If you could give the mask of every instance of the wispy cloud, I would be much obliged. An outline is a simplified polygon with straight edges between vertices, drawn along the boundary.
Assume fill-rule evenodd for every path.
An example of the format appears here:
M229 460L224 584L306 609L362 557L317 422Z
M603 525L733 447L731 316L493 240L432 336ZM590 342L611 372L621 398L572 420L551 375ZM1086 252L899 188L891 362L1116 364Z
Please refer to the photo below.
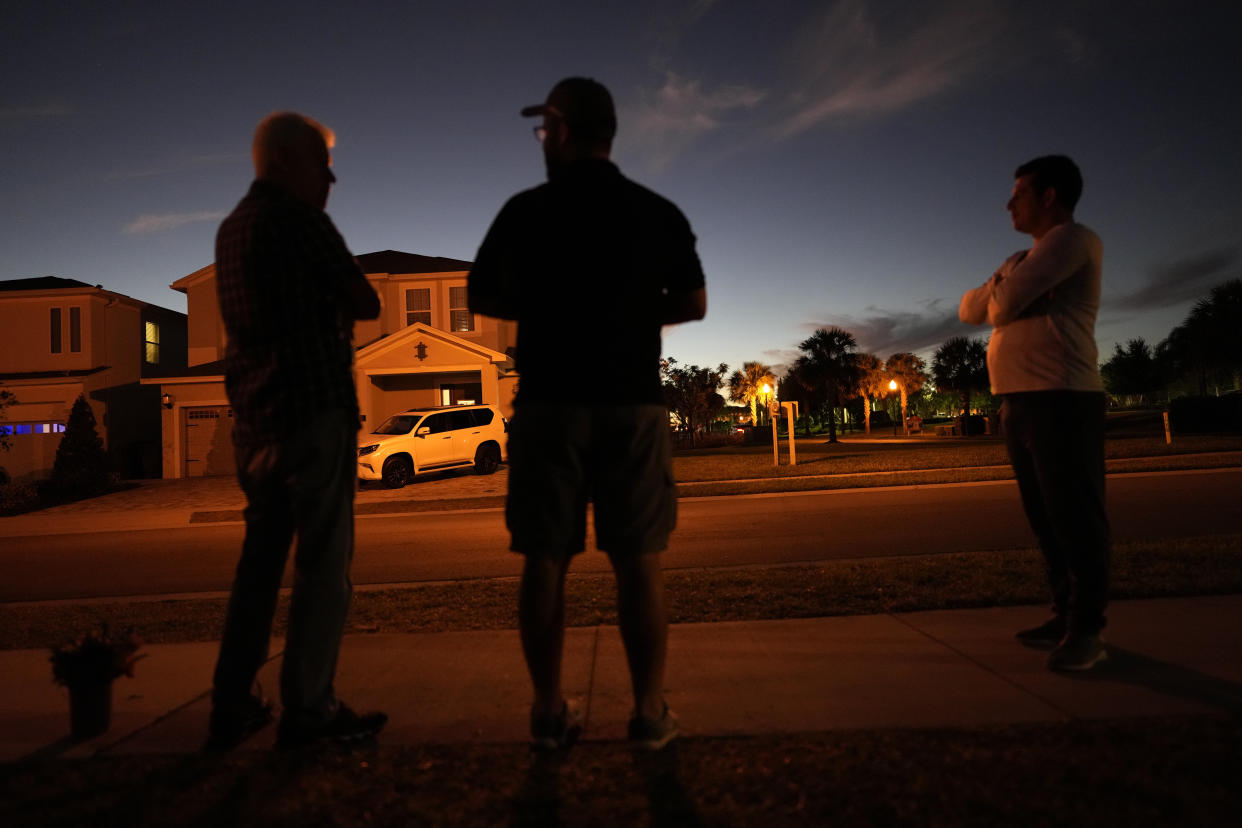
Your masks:
M1125 311L1145 311L1173 306L1202 297L1212 287L1218 283L1237 277L1239 260L1242 256L1242 248L1235 246L1212 250L1155 267L1146 284L1132 293L1123 295L1109 302L1112 308Z
M882 15L873 14L868 0L840 0L813 20L793 50L797 84L775 129L776 138L788 138L827 122L893 112L936 97L980 75L999 54L1006 21L996 4L979 0L955 0L949 3L913 6L919 19L887 11Z
M187 213L149 214L141 215L124 227L122 232L127 235L140 235L164 232L194 223L220 221L228 214L224 211L202 211Z
M821 321L804 323L803 327L810 331L823 327L837 326L854 334L860 351L875 354L882 359L899 352L915 353L936 347L952 336L977 334L981 330L959 322L956 304L949 308L946 300L936 299L925 302L919 311L892 311L870 306L860 315L830 315Z
M64 103L56 102L48 102L40 104L20 107L0 107L0 124L7 125L17 125L65 117L73 114L73 109Z
M150 177L178 173L196 169L235 163L247 157L239 153L228 153L226 154L207 154L179 156L152 161L146 164L112 171L105 176L109 179L129 179Z
M637 102L622 114L620 122L630 144L646 155L655 167L660 168L695 141L726 126L731 114L755 108L765 98L762 91L746 85L726 85L707 90L698 80L685 79L669 71L663 85L657 90L640 92Z

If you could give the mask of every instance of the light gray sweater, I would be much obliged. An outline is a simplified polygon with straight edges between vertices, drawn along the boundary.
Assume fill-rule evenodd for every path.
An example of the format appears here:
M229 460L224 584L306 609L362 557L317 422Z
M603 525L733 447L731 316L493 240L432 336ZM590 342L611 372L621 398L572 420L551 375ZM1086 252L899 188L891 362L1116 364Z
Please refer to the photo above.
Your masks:
M1056 390L1102 391L1094 331L1101 290L1102 245L1098 236L1086 226L1069 221L1050 230L1029 250L1013 254L986 283L962 295L958 317L968 324L991 324L994 328L988 347L987 362L993 394Z

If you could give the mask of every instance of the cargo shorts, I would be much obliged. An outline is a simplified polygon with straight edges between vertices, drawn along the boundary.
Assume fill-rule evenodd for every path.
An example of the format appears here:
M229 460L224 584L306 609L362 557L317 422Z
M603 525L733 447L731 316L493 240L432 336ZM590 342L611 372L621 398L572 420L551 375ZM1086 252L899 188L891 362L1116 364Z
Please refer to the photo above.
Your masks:
M663 551L676 521L676 494L671 465L671 438L667 409L662 405L563 404L535 402L519 404L509 431L509 488L506 506L506 522L511 534L511 550L526 555L567 559L585 549L587 502L594 504L594 526L598 548L615 558Z

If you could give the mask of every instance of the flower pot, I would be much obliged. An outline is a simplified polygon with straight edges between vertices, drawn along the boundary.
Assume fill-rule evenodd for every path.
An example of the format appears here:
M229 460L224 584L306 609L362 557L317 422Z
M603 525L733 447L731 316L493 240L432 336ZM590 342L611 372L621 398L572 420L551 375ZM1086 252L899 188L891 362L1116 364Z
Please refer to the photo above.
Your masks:
M110 725L112 697L112 681L73 684L69 687L71 730L73 738L83 740L92 738L106 732Z

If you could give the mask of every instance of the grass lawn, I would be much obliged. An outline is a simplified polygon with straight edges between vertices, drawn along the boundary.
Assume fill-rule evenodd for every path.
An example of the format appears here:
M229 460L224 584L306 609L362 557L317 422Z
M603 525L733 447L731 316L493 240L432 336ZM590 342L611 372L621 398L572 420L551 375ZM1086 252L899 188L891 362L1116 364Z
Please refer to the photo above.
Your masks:
M799 618L1040 603L1047 599L1039 551L1027 549L865 559L784 566L669 570L666 574L671 620L676 623ZM118 628L132 627L141 639L154 643L216 640L223 625L224 598L91 603L53 603L30 605L0 605L0 649L42 648L60 644L105 619ZM430 583L402 589L357 590L350 610L349 633L393 633L516 628L517 580L507 578ZM1155 542L1120 544L1114 549L1112 593L1117 599L1242 592L1242 534ZM615 586L611 575L571 575L567 588L567 625L615 624ZM275 634L282 635L288 600L283 597Z
M237 752L220 758L199 755L123 757L0 768L6 824L16 826L491 826L813 826L942 825L1015 826L1081 825L1122 826L1234 824L1241 805L1242 721L1195 718L1073 722L961 730L849 731L741 738L683 739L655 756L635 756L621 744L593 742L577 746L562 760L535 760L520 744L424 745L316 752Z
M676 480L682 483L760 478L776 478L942 469L946 470L996 466L1008 469L1008 459L1003 441L995 437L951 438L922 437L907 441L875 439L866 441L856 434L832 444L823 435L810 438L796 438L797 466L789 466L788 443L782 438L780 449L781 466L773 466L771 446L739 446L678 451L674 458ZM1214 460L1201 456L1206 454L1242 451L1242 436L1194 436L1180 438L1167 445L1161 437L1134 437L1107 439L1105 448L1110 467L1134 458L1156 458L1151 468L1192 468L1213 464L1238 465L1242 462L1237 456Z

